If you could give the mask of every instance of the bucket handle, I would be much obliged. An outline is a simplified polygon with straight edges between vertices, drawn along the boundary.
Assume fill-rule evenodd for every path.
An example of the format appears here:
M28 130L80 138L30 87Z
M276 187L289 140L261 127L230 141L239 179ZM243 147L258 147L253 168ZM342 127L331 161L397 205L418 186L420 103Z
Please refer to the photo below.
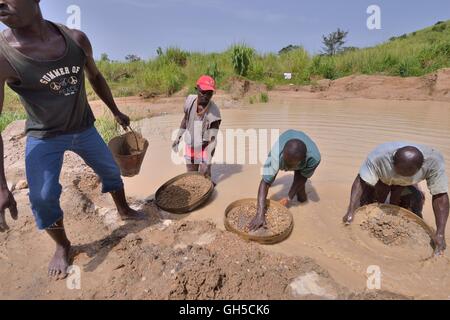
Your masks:
M124 128L126 132L126 129L129 129L132 133L135 138L137 149L137 151L143 151L141 150L140 149L139 144L137 136L135 132L132 128L131 125L129 125L125 128ZM115 126L116 124L116 128L118 128L118 124L116 121Z
M134 136L136 141L136 144L138 151L141 151L139 145L138 139L136 134L135 132L131 127L131 125L130 125L126 128L130 129L130 130Z

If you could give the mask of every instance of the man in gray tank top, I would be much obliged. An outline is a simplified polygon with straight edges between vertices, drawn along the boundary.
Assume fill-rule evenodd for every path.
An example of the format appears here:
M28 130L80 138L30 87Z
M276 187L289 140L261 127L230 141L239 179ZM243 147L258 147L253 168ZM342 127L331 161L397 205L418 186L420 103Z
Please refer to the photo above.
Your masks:
M221 115L219 109L212 99L216 88L215 80L211 76L203 75L198 80L196 84L197 94L189 95L186 99L184 107L184 116L182 120L178 134L172 145L173 151L177 154L179 144L184 134L186 146L185 151L186 168L188 172L199 172L210 178L212 174L211 170L213 158L217 144L217 137L221 122Z
M114 101L110 90L104 78L95 65L91 44L84 33L57 25L43 19L38 0L5 0L0 2L0 21L8 27L0 36L0 112L3 107L5 83L19 95L27 113L26 131L27 140L25 161L31 207L39 229L45 230L56 243L56 252L49 265L49 275L56 278L66 277L69 264L71 244L66 235L63 222L63 213L58 202L62 191L59 178L63 162L64 152L69 150L79 154L101 179L104 193L111 193L119 213L123 219L139 218L139 213L131 209L127 203L119 168L114 161L108 148L93 126L95 119L87 100L84 80L86 75L95 91L113 113L118 123L126 128L130 121L128 117L120 112ZM8 188L4 172L3 151L3 141L0 134L0 233L8 229L5 218L5 210L9 209L12 218L17 219L18 214L15 200Z

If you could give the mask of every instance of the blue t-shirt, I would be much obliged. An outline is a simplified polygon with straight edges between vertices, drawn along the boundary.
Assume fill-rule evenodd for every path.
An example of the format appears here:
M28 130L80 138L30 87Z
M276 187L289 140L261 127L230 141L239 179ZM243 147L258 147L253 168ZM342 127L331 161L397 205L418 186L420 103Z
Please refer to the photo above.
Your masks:
M311 178L321 161L321 156L317 146L310 137L303 132L294 130L288 130L282 134L272 148L264 165L263 170L263 174L262 176L264 181L270 184L274 181L279 171L279 170L286 171L299 171L306 178ZM297 165L296 167L287 169L285 166L283 159L283 153L285 146L290 140L300 140L306 145L307 151L305 160Z

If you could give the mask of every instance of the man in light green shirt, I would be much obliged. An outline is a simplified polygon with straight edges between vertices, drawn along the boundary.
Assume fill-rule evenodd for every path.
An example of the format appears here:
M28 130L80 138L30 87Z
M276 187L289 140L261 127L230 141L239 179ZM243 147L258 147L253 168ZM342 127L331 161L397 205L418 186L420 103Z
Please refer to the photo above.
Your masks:
M258 193L258 205L257 214L250 224L250 230L256 230L265 225L265 205L269 188L271 187L279 171L294 171L294 180L288 195L288 197L282 199L280 203L287 207L296 195L299 202L307 202L307 197L305 189L306 180L312 177L321 160L321 156L318 148L311 138L301 131L289 130L282 134L274 145L263 168L263 174Z

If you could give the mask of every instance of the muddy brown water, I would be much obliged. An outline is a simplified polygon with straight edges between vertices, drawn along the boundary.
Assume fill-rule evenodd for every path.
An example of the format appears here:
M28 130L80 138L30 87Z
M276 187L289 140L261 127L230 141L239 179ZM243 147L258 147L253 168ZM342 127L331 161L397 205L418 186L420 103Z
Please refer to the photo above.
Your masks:
M379 266L382 277L382 289L422 299L435 298L450 299L450 265L449 252L439 259L418 259L412 250L384 250L382 246L373 248L362 245L353 238L350 228L343 226L341 220L346 211L351 185L363 160L376 145L388 141L405 140L432 145L441 151L446 159L450 158L450 104L438 102L367 100L326 101L322 100L299 100L294 97L274 98L267 104L256 104L242 110L222 110L223 121L221 129L234 129L279 128L281 132L287 129L303 130L315 140L321 151L323 160L315 175L307 185L308 203L302 205L295 202L290 209L293 214L295 226L290 238L279 244L264 248L289 255L310 256L326 269L339 283L356 290L365 290L367 282L367 271L370 266ZM150 144L140 175L125 180L128 194L137 197L152 197L159 186L169 179L185 171L185 164L173 164L170 151L172 130L177 128L181 120L181 115L170 115L140 121L141 132ZM225 208L232 202L239 199L256 197L260 176L261 164L242 164L231 163L213 165L213 180L218 183L214 194L207 204L193 213L182 218L196 220L211 220L223 229L223 217ZM271 199L278 200L286 195L293 178L292 174L281 172L269 193ZM434 217L429 196L427 192L424 220L434 228ZM246 145L247 152L254 153L258 151ZM448 159L446 169L450 170Z

